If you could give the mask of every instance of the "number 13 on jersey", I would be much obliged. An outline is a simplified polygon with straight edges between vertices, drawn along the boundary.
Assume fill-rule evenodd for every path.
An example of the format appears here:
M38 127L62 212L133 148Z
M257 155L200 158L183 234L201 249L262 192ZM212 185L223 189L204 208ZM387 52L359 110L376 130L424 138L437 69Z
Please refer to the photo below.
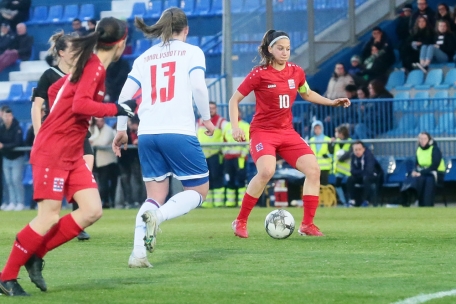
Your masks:
M165 102L169 101L174 98L175 91L175 80L176 62L167 62L161 64L161 68L156 65L152 65L150 68L151 76L151 82L152 94L151 92L152 105L154 105L157 100L157 89L160 93L160 97L159 102ZM157 88L157 77L162 78L167 78L167 83L166 87Z

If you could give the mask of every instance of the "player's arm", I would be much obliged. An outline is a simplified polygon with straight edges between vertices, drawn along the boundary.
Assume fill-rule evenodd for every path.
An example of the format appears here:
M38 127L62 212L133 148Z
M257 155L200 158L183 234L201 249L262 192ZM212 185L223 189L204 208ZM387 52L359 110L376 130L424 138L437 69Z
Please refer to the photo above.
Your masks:
M238 118L239 120L239 114L238 110L239 104L245 97L245 96L241 94L237 89L232 96L229 101L229 113L230 121L232 125L232 129L239 129Z
M41 127L41 112L42 106L44 103L44 99L40 97L34 97L32 104L31 110L31 114L32 124L35 136L37 135L39 130Z
M211 136L215 130L215 126L212 124L210 115L209 106L209 96L205 80L205 71L202 66L198 66L190 71L189 76L192 89L192 93L195 104L201 116L204 127L208 130L204 132L206 135Z
M127 101L132 99L134 95L141 87L140 82L135 78L129 75L123 87L119 96L119 104L121 104ZM127 129L128 116L118 116L117 121L117 131L126 131Z
M332 100L322 96L319 94L311 90L306 80L303 85L298 89L298 91L300 95L303 99L313 103L328 106L338 107L339 106L349 107L351 103L350 102L348 98L339 98Z

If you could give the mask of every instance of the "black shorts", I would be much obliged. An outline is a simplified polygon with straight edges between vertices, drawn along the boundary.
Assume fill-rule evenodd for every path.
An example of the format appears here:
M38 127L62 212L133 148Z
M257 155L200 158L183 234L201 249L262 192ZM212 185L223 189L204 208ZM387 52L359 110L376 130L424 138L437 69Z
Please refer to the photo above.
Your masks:
M89 141L91 134L92 133L88 132L86 137L84 141L84 155L94 155L93 150Z

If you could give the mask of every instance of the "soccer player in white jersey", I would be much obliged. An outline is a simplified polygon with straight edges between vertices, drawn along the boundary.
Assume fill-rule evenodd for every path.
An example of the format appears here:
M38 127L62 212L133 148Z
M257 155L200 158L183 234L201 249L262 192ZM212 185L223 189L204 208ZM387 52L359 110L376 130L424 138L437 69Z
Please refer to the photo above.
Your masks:
M192 96L207 129L207 135L212 135L215 128L210 119L208 91L205 82L205 57L203 51L198 47L185 43L189 29L186 15L181 9L173 7L164 11L155 25L147 26L141 18L136 17L135 26L150 38L160 37L162 42L151 47L137 58L119 97L119 103L131 99L138 89L142 88L142 101L138 110L140 122L138 130L138 145L141 168L147 192L147 199L141 207L137 215L134 239L134 247L128 263L129 267L136 268L152 267L147 258L146 251L153 252L156 244L156 234L158 227L162 222L185 214L197 207L204 201L209 188L207 163L196 135ZM120 157L120 150L127 142L127 116L118 118L117 133L112 145L113 151ZM169 181L167 177L172 175L180 180L184 187L184 191L175 195L165 202L169 189Z

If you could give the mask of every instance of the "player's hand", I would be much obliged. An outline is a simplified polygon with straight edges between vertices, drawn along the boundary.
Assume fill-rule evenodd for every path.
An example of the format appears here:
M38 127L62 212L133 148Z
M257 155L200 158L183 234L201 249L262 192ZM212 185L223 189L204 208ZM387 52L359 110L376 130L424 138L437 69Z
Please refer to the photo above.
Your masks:
M125 151L127 149L128 137L126 131L117 131L117 133L113 141L112 145L112 149L116 156L121 157L121 151L122 145Z
M215 130L215 127L211 121L212 120L203 120L203 124L206 129L205 134L208 136L212 136Z
M337 98L332 101L334 107L338 107L343 106L345 108L349 107L351 104L350 100L347 98Z
M233 139L238 142L244 142L246 139L244 130L238 127L239 128L233 128L232 133Z
M136 100L130 99L132 100L128 100L119 104L116 104L118 112L116 115L117 116L123 116L134 117L137 105L137 104Z

